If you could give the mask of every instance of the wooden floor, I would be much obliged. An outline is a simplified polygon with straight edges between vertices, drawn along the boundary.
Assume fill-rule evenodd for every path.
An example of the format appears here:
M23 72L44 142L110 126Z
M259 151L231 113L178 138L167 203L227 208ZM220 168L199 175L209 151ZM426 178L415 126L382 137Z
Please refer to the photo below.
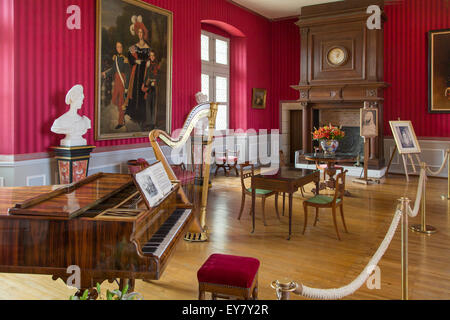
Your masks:
M391 175L379 185L365 186L348 182L348 189L353 195L345 199L345 214L349 235L343 232L342 222L338 220L342 241L338 241L335 234L330 211L322 211L317 227L312 226L312 213L305 236L301 234L303 223L302 199L299 192L294 198L293 238L287 242L288 221L285 215L279 222L276 217L273 200L268 200L266 204L268 226L264 227L260 214L260 200L257 198L257 217L256 232L251 235L250 201L247 197L246 210L241 221L237 220L241 199L240 180L235 177L218 177L214 179L210 195L208 209L209 241L204 243L181 242L161 280L150 282L136 281L136 291L141 293L145 299L198 299L196 272L211 253L222 253L255 257L261 261L259 277L259 299L275 299L275 293L269 284L274 280L294 280L316 288L334 288L348 284L363 270L384 237L392 219L398 198L405 195L414 201L418 179L413 177L408 186L404 177ZM409 232L409 299L450 299L450 201L440 199L440 195L446 193L446 180L429 178L427 192L427 223L436 227L439 233L429 236ZM0 299L67 299L75 290L68 289L61 280L52 281L50 276L0 274ZM370 290L364 286L347 299L401 299L400 234L399 228L390 246L379 265L381 272L381 290ZM104 283L101 288L113 288L112 284ZM409 223L419 223L419 216ZM294 295L291 299L304 299ZM312 186L307 186L307 191L311 190Z

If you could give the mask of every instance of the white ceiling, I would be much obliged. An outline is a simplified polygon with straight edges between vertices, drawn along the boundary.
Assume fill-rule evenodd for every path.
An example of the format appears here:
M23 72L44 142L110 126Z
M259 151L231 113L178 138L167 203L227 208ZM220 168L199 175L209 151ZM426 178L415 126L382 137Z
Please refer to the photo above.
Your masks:
M231 0L234 2L257 13L270 19L276 19L285 17L289 17L299 15L301 11L301 7L309 5L319 4L338 1L344 1L342 0Z

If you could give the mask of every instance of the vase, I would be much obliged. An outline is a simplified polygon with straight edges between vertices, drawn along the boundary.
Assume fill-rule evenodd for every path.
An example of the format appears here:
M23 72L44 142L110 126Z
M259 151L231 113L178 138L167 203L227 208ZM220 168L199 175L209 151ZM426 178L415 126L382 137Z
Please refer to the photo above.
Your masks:
M339 142L336 140L326 140L324 139L320 141L320 144L325 154L335 154L336 151L339 145Z

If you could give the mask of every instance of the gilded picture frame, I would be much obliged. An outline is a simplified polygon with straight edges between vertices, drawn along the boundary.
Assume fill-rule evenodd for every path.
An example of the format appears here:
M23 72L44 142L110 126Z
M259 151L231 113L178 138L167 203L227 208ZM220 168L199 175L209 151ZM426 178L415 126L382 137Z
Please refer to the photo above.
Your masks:
M265 89L253 88L252 97L252 108L257 109L264 109L266 108L267 90Z
M435 30L429 31L429 42L428 69L429 90L428 88L429 96L429 113L450 113L450 66L448 58L450 55L450 29L443 29L441 30Z
M95 140L110 140L131 138L148 137L149 132L154 129L160 129L170 133L171 129L172 105L172 83L173 13L169 11L139 0L97 0L96 25L96 61L95 84Z
M420 145L419 144L413 127L411 121L389 121L390 125L399 154L414 154L421 153Z
M360 134L362 137L369 138L373 138L378 136L378 108L361 108L360 111Z

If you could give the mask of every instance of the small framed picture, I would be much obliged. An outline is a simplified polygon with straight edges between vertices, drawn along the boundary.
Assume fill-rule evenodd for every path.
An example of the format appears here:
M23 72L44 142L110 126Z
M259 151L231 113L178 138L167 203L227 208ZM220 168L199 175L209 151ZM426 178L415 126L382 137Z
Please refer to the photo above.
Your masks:
M265 109L266 107L267 90L265 89L261 89L255 88L253 89L252 102L252 107L255 109Z
M414 129L412 125L411 121L389 121L390 125L397 147L400 154L420 153L421 151Z
M366 138L370 138L377 137L378 135L378 109L376 108L362 108L360 112L360 120L361 136Z

